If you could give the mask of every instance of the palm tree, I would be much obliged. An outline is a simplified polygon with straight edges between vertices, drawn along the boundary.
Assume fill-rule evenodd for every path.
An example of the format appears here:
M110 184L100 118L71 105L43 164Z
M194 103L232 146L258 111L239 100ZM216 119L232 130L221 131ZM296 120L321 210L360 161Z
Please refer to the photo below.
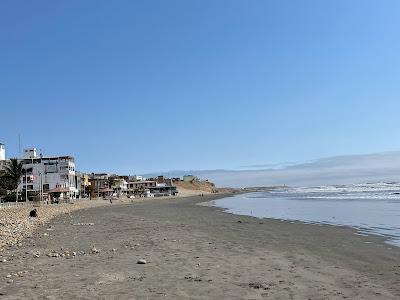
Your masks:
M109 188L112 188L113 186L116 182L116 181L115 177L109 177L108 180L108 184Z
M14 189L16 193L16 203L18 200L18 187L20 180L23 175L23 163L18 161L15 157L14 159L10 159L10 160L7 164L4 169L6 175L10 180L12 189Z
M6 171L0 170L0 189L7 190L7 191L15 189L14 188L12 181L9 176L4 172Z

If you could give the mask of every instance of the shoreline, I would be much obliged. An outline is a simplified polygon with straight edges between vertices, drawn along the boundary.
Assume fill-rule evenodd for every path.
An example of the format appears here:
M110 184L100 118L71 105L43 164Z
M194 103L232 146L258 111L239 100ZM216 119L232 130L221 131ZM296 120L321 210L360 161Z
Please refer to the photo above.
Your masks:
M219 194L196 197L168 199L157 199L130 204L86 209L58 216L45 226L36 230L32 238L25 239L20 247L13 247L2 254L9 261L0 264L1 274L11 274L9 278L0 281L0 292L5 299L56 297L61 294L66 298L95 298L106 299L114 297L122 299L140 298L163 299L263 299L267 298L278 299L396 299L400 297L400 251L382 243L382 238L357 236L353 229L334 226L305 224L235 215L224 212L222 208L201 206L196 204L228 196ZM47 257L50 251L87 252L74 257ZM72 226L77 223L93 222L94 226ZM136 265L137 259L146 259L147 265ZM29 276L13 276L19 272L28 271ZM34 251L40 252L41 256L35 259L32 255ZM90 253L94 246L99 253Z
M228 211L228 208L220 207L209 203L213 202L214 200L209 201L196 203L197 205L205 207L213 208L227 214L234 216L254 219L262 221L262 220L269 221L267 220L274 221L283 222L293 224L329 227L339 228L352 231L355 236L368 237L372 238L376 243L381 243L385 245L390 248L392 247L400 249L400 245L393 244L389 241L391 241L391 237L383 234L380 234L370 231L370 229L365 227L357 227L349 225L337 224L332 224L320 222L309 222L298 220L281 219L277 218L267 217L259 217L243 214L239 214L232 212Z

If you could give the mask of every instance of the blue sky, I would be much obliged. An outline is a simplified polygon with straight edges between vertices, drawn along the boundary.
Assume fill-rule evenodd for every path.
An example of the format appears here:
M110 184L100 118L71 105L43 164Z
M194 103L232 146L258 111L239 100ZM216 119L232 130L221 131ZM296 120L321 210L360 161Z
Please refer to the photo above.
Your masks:
M400 17L400 1L263 1L147 0L140 1L0 1L0 142L7 144L8 156L16 156L18 151L18 134L21 134L22 146L35 146L47 154L70 154L76 156L78 168L84 171L105 171L129 174L161 170L190 169L237 168L241 166L308 160L326 156L399 150L400 106Z

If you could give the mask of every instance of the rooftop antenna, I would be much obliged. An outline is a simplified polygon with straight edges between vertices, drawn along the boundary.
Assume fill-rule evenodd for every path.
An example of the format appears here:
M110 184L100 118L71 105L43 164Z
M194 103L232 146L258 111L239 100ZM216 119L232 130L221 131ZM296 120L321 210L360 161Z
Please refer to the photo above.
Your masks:
M19 154L19 158L21 158L21 137L19 133L18 136L18 140Z

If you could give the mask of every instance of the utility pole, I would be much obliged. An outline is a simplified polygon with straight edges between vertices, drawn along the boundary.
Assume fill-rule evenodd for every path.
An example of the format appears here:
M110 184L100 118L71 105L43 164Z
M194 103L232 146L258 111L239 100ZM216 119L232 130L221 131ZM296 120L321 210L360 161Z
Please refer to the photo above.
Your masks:
M27 170L25 167L25 201L28 202L28 198L27 183Z
M19 158L21 158L21 137L19 133L18 136L18 140L19 154Z
M39 191L39 200L41 203L42 199L42 185L43 187L42 178L42 174L43 173L39 172L39 184L40 182Z

